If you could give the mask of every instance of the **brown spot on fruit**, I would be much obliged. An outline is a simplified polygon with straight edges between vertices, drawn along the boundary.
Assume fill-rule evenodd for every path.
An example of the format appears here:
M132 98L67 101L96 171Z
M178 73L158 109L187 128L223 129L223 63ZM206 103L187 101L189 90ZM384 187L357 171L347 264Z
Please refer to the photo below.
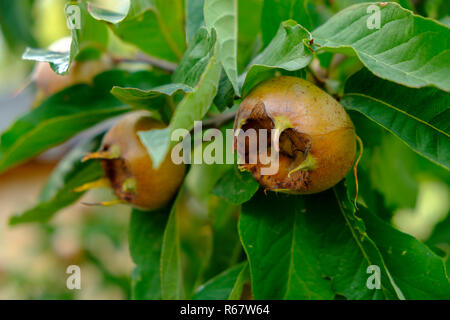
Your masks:
M140 140L137 132L163 128L166 126L160 122L149 117L148 113L142 112L136 112L126 116L121 120L112 128L108 131L103 140L100 153L112 150L119 150L120 156L113 159L102 159L102 165L106 175L117 197L139 208L150 210L154 210L162 207L170 201L178 189L185 175L185 164L176 165L172 161L169 153L158 169L153 168L152 160L145 147Z
M248 170L263 187L268 190L290 193L305 194L321 192L334 186L344 177L352 166L356 151L356 139L355 130L350 118L343 108L338 102L325 92L306 80L293 77L283 76L270 79L257 86L250 93L242 102L235 120L235 129L243 129L236 133L236 140L241 141L239 135L250 129L268 129L268 137L272 129L279 129L279 151L278 155L279 165L279 171L272 175L265 175L261 173L261 169L268 166L260 161L261 156L259 145L257 149L258 163L241 165L241 169ZM250 159L252 149L246 145L244 154L240 154L241 159ZM275 147L269 138L268 153Z

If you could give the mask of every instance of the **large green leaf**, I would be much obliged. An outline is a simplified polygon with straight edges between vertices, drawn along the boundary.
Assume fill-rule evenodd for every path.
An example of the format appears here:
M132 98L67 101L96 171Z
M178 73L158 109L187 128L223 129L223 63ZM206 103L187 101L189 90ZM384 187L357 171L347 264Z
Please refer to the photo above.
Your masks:
M179 216L177 208L177 205L182 192L180 191L172 207L168 221L164 231L160 264L161 278L161 292L163 300L170 300L183 299L184 295L183 276L182 272L180 243L179 226Z
M247 202L256 193L259 188L258 182L252 177L251 173L247 172L242 172L235 166L226 171L225 173L216 184L212 192L218 196L225 198L229 202L235 204L241 204Z
M235 93L239 96L240 89L238 85L237 56L238 38L238 18L237 11L238 9L237 0L205 0L205 8L204 10L205 22L208 29L215 28L217 35L217 56L234 88Z
M171 138L173 131L180 128L190 130L194 127L194 121L202 119L209 109L216 94L221 70L220 65L213 55L209 61L198 83L193 92L188 93L178 105L170 123L167 128L160 130L155 130L139 133L142 142L143 142L152 158L154 167L159 167L168 152L178 141L172 141Z
M391 280L381 257L374 244L363 231L363 222L355 217L349 207L344 207L333 192L329 191L309 196L287 196L270 193L266 196L260 191L253 199L243 205L240 223L240 235L249 259L252 281L252 288L255 299L331 299L337 294L342 295L349 299L363 299L400 298ZM369 290L365 284L369 276L366 272L368 265L377 264L381 270L381 290Z
M108 118L122 114L131 110L130 106L124 105L110 94L110 90L114 85L127 86L134 86L146 81L149 72L130 73L125 71L107 71L94 78L92 86L85 84L70 87L50 97L39 106L21 117L7 130L2 134L0 142L0 173L48 149L65 141L74 135Z
M58 211L78 200L85 192L74 192L74 189L84 184L101 178L104 174L103 170L98 162L80 162L86 153L96 151L100 144L102 135L75 148L62 159L51 175L40 195L38 204L32 208L19 215L11 217L10 224L15 225L23 223L38 222L46 222L52 218Z
M345 89L345 94L341 101L342 105L347 108L358 111L396 135L414 150L423 156L445 167L450 168L450 94L435 88L425 88L417 89L405 87L373 76L369 71L363 69L348 80Z
M172 62L176 62L180 60L186 47L185 41L184 20L184 6L182 0L143 0L139 1L132 1L131 5L127 18L112 27L112 30L123 40L133 44L146 53L154 57Z
M355 53L366 67L379 77L413 87L435 86L446 91L450 91L450 66L448 62L450 58L450 29L432 20L415 15L411 11L404 9L396 3L388 3L380 7L379 13L381 18L380 29L368 29L367 24L371 15L367 10L370 3L364 3L347 8L333 17L326 23L313 32L314 40L322 50L351 54Z
M312 30L312 20L309 13L308 4L309 0L264 0L264 4L262 14L262 21L261 26L264 44L268 45L276 34L281 23L286 20L293 19L308 30Z
M148 299L156 300L161 298L161 286L160 265L164 231L169 217L170 208L165 208L157 211L147 212L134 209L131 215L129 234L129 247L131 256L136 266L132 275L132 297L139 300Z
M225 300L230 298L235 299L239 299L242 292L243 285L246 279L245 274L248 269L248 263L242 263L227 270L213 278L198 288L193 298L195 300Z
M242 95L245 96L256 85L260 82L274 75L274 70L281 69L291 71L299 70L308 65L312 58L312 54L304 43L309 40L311 36L309 32L294 21L290 20L283 23L280 27L277 34L272 41L263 52L254 58L250 63L248 71L240 78L245 77L244 83L242 87Z

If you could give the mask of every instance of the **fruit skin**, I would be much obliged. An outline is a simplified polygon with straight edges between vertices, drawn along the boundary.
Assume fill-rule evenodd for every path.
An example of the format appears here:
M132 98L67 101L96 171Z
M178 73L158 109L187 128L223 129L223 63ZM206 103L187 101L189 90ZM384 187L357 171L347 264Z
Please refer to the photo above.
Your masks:
M169 153L158 169L153 169L152 160L145 147L140 140L136 132L163 128L166 126L160 122L149 117L148 113L142 112L135 112L126 116L108 131L103 140L101 150L103 152L118 150L120 154L119 158L102 160L102 165L114 191L117 197L139 208L147 210L154 210L162 207L168 203L177 191L185 175L185 164L176 165L172 161ZM130 181L134 181L133 182L130 189Z
M260 175L261 164L253 165L247 164L240 167L250 171L258 182L266 189L288 193L303 194L309 194L321 192L332 187L342 180L352 166L356 151L356 136L354 126L349 116L338 102L325 92L306 80L287 76L283 76L270 79L257 86L250 93L242 102L236 116L234 129L263 128L272 129L276 127L281 129L279 161L279 171L274 175ZM296 168L301 170L292 171Z

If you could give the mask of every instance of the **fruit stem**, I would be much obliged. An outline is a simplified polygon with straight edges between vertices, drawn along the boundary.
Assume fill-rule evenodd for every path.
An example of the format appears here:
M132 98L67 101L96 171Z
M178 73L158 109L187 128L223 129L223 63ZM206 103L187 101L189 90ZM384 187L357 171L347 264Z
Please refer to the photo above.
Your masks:
M359 145L360 151L360 152L353 168L355 181L356 195L355 193L354 205L356 209L357 211L358 209L357 204L357 200L359 191L359 187L357 173L357 167L362 157L363 153L363 143L360 137L356 135L356 139Z

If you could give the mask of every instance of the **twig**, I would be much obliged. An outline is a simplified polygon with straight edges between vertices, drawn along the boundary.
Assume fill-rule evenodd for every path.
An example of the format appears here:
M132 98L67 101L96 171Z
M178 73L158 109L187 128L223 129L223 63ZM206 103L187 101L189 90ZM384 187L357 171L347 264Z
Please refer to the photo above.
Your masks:
M213 117L206 120L202 122L202 127L205 128L219 128L224 124L228 122L233 119L236 115L237 111L228 111L230 112L225 112Z
M135 58L134 59L120 58L113 58L113 59L116 64L119 63L145 63L166 71L172 73L176 70L177 66L177 64L173 63L160 59L140 54Z

